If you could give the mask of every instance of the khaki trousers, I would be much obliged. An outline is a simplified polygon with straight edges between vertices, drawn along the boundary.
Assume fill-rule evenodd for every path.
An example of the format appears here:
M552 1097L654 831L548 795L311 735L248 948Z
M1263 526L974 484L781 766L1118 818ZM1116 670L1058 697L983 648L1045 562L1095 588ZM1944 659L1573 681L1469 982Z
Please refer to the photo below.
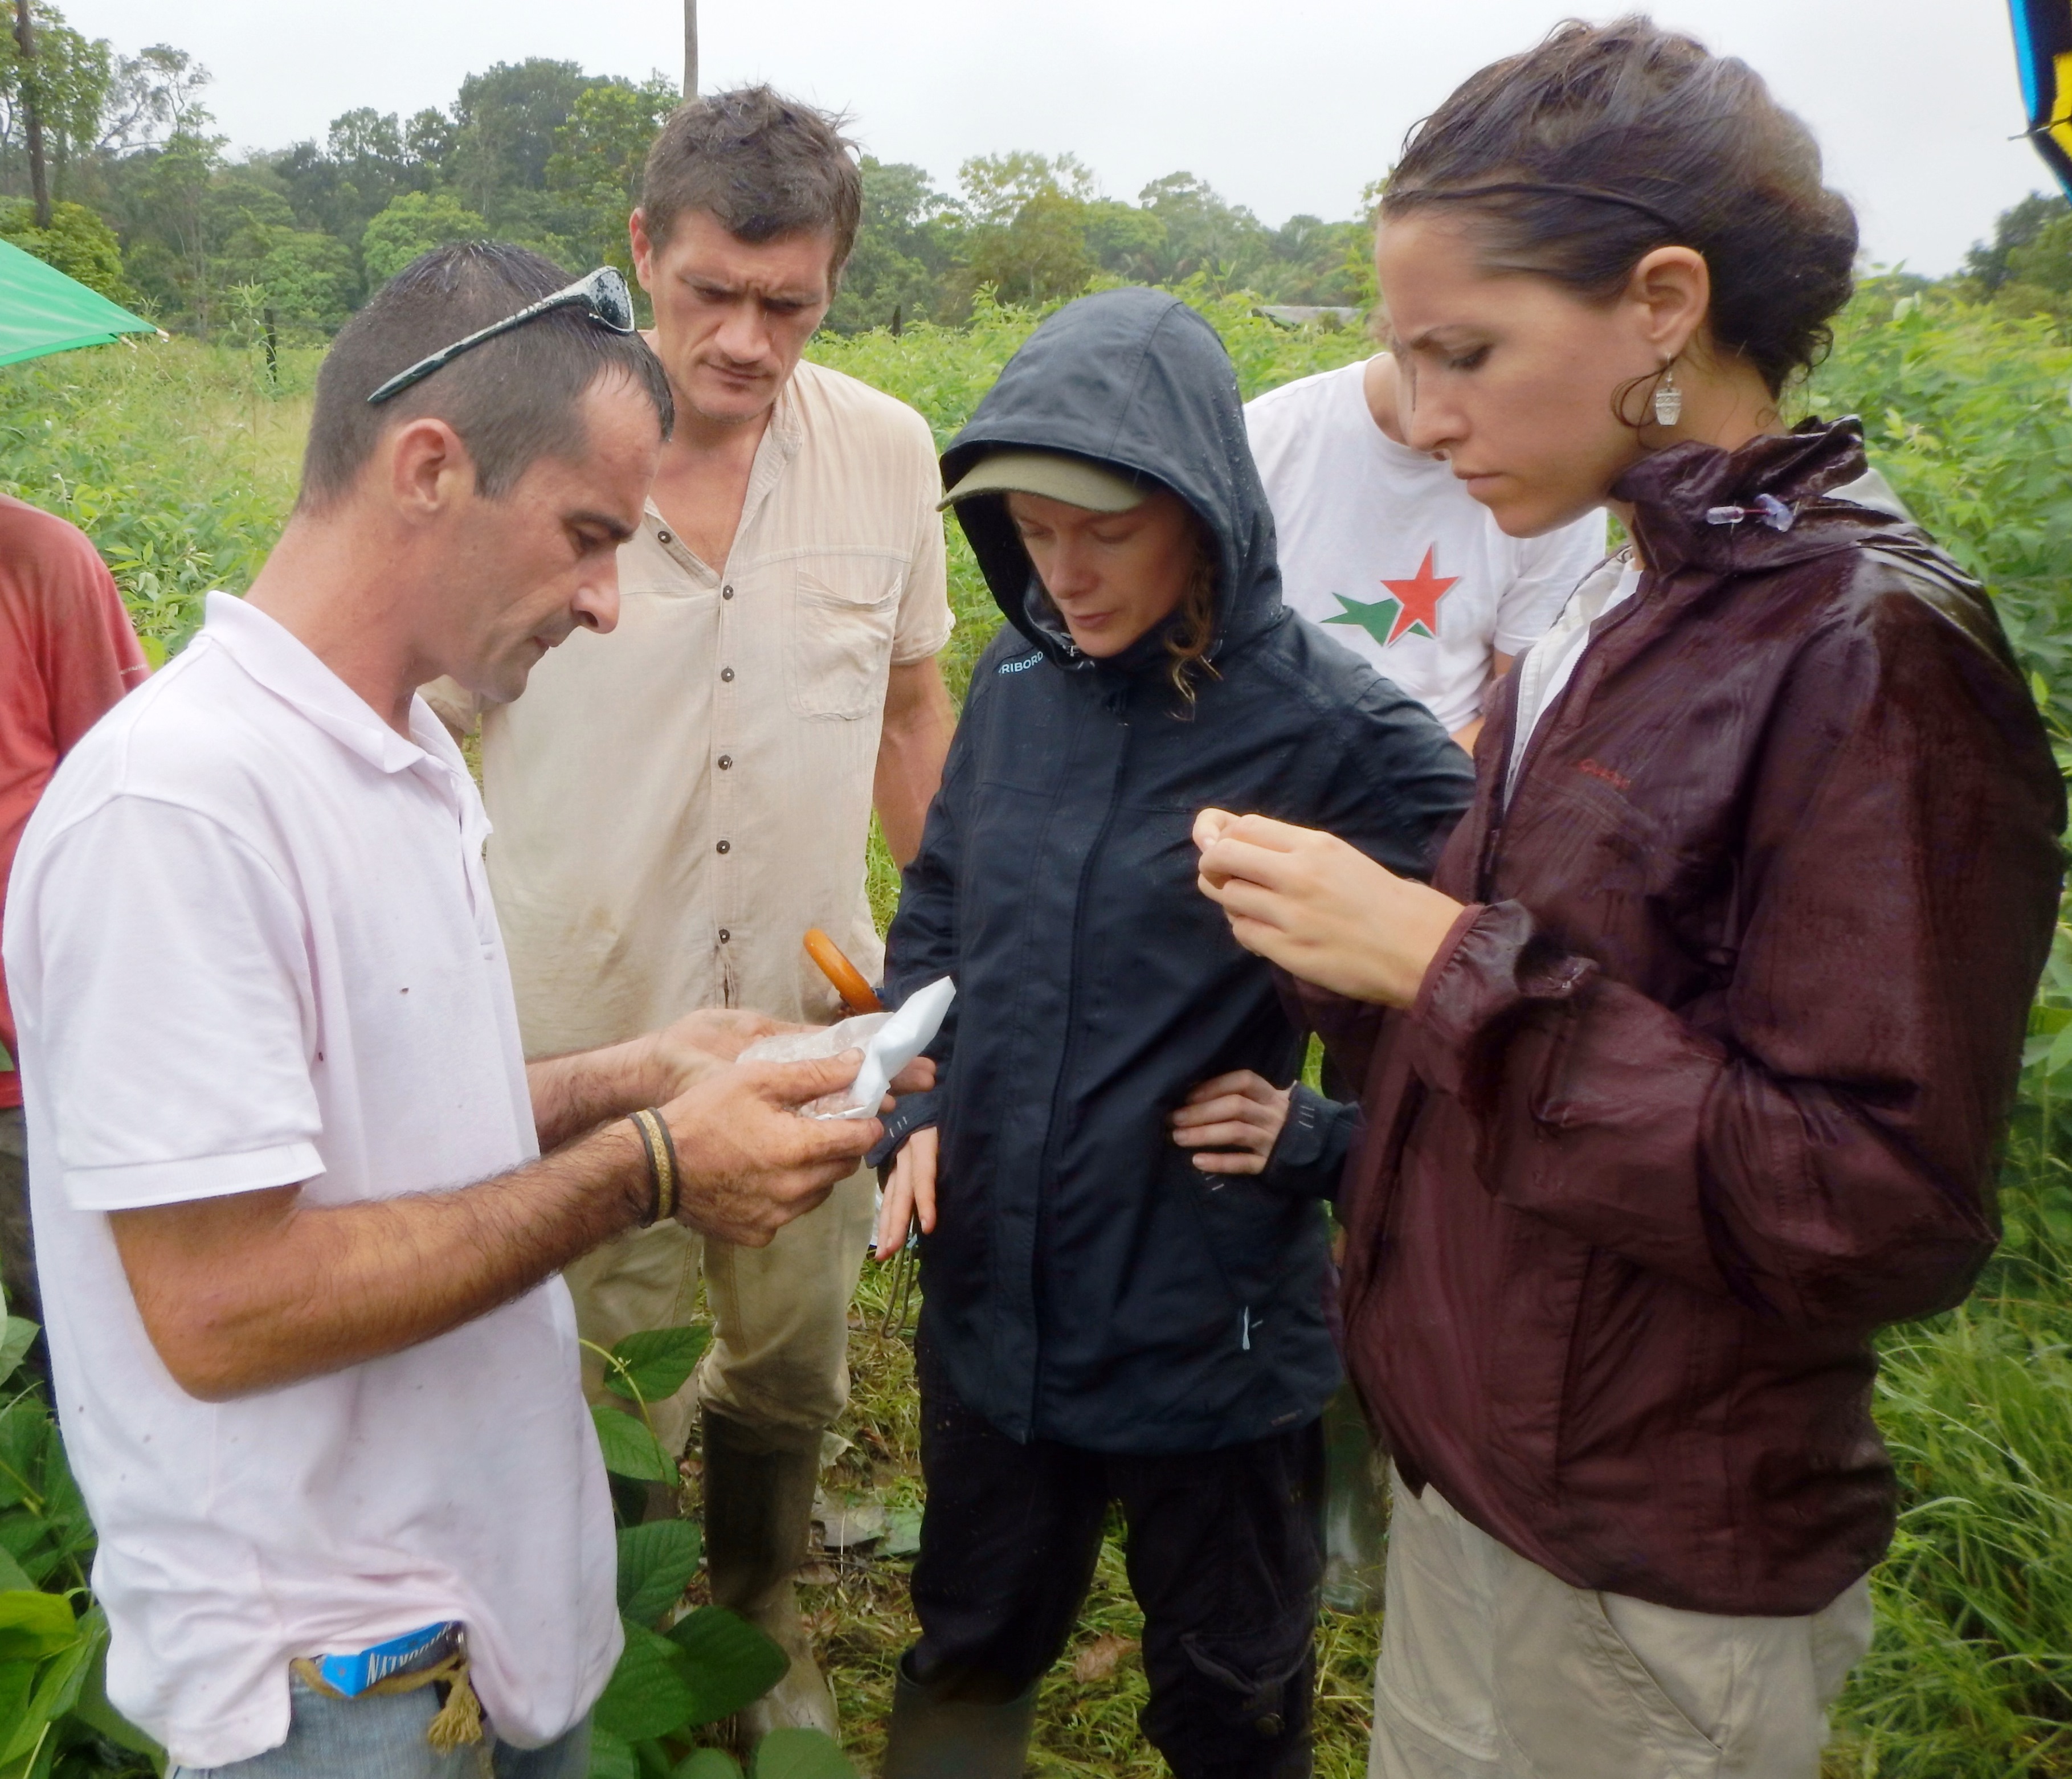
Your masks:
M1733 1617L1684 1611L1568 1586L1467 1522L1429 1486L1418 1498L1392 1473L1392 1502L1369 1779L1816 1779L1826 1735L1825 1710L1870 1643L1873 1619L1867 1582L1859 1581L1822 1612L1804 1618Z
M697 1373L673 1398L648 1405L657 1434L672 1452L683 1450L700 1403L791 1447L811 1448L847 1405L847 1310L875 1222L874 1172L863 1169L837 1185L824 1203L784 1226L766 1248L748 1248L700 1236L674 1222L633 1232L592 1251L565 1269L582 1337L607 1350L635 1330L680 1325L692 1321L701 1260L715 1337ZM602 1362L586 1348L582 1357L585 1387L592 1402L630 1406L602 1387Z

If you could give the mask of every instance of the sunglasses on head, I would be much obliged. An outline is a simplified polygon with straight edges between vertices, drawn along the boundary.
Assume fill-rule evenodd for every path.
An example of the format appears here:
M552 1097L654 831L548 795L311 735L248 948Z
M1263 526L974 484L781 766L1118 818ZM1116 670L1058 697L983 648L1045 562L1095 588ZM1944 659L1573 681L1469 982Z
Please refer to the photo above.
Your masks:
M366 398L369 405L381 404L426 378L468 350L549 314L565 309L576 309L612 332L627 335L636 331L633 306L626 282L617 269L601 267L565 287L425 357L383 383Z

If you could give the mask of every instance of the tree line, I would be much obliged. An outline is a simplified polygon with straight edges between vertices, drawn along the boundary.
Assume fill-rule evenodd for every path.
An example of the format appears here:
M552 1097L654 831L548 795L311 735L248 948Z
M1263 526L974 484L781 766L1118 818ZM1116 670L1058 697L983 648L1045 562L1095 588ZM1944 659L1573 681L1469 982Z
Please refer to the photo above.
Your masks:
M161 43L128 55L71 27L52 0L32 0L33 60L13 35L0 35L0 235L169 327L209 336L266 318L292 337L327 334L392 273L428 247L487 235L523 243L570 267L628 263L625 228L648 146L680 96L672 80L589 74L575 63L533 58L468 76L450 105L402 117L362 107L333 119L323 138L232 157L208 105L209 72L182 50ZM920 166L863 157L864 213L856 251L828 326L845 333L915 320L960 321L982 286L1009 302L1036 303L1075 294L1100 274L1164 285L1198 277L1211 287L1300 305L1363 306L1371 296L1366 224L1299 215L1275 228L1185 171L1152 182L1130 203L1108 198L1077 158L1014 153L968 159L947 192ZM43 224L32 199L28 138L31 118L40 124L49 214Z

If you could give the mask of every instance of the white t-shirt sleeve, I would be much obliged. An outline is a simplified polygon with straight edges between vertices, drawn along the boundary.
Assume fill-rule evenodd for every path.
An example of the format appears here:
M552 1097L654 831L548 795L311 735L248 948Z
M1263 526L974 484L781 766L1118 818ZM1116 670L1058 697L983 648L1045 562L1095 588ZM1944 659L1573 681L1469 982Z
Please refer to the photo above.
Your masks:
M315 1144L322 1124L310 1073L315 1014L300 910L278 876L253 849L206 816L175 804L127 795L112 799L56 836L35 876L27 906L10 905L9 922L34 922L38 959L39 1067L47 1083L64 1193L76 1209L106 1211L197 1199L301 1182L324 1171Z
M1543 537L1526 540L1519 547L1519 572L1499 598L1492 646L1495 651L1513 657L1524 651L1552 626L1580 583L1606 557L1607 516L1600 509Z

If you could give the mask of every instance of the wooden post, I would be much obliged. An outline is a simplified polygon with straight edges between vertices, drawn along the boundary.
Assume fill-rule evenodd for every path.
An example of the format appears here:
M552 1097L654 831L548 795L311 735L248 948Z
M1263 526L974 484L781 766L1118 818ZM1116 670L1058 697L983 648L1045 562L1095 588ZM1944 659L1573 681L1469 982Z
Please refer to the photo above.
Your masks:
M698 43L697 7L698 0L684 0L684 96L687 101L696 98L699 92ZM19 0L19 3L26 4L27 0Z
M895 304L890 323L891 336L896 339L902 336L902 304Z
M49 229L52 220L45 163L40 84L36 72L35 42L30 0L16 0L14 34L23 63L22 90L35 224L39 229ZM696 0L686 0L687 5L694 5Z

